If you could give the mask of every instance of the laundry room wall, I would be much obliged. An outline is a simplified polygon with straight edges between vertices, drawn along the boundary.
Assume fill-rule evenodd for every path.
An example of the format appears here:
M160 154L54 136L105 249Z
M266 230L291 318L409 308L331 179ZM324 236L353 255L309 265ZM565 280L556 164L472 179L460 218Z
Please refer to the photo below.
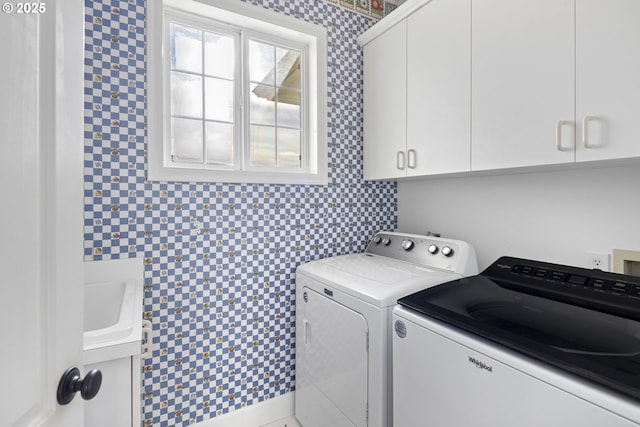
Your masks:
M328 144L329 184L325 186L154 182L145 181L146 157L145 0L85 0L85 262L119 258L143 257L145 266L145 317L153 323L154 334L151 357L143 361L143 423L155 426L186 426L292 391L295 387L295 319L294 294L295 268L302 262L324 257L362 251L368 238L376 231L396 229L396 183L362 181L362 54L355 38L375 22L365 13L350 11L335 2L311 0L253 0L248 3L321 25L328 30Z
M487 176L466 176L420 180L398 183L398 229L422 234L428 230L444 235L468 241L475 247L481 270L501 256L506 255L587 267L587 251L611 252L613 248L640 250L640 166L620 166L589 169L575 169Z

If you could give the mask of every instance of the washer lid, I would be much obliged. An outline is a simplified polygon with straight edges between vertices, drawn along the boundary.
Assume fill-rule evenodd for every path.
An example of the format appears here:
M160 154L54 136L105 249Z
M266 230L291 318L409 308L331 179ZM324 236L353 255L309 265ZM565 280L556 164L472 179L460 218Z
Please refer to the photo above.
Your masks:
M326 258L301 265L296 272L298 283L303 276L309 276L326 285L379 307L386 307L395 305L398 299L414 292L442 283L460 278L461 275L447 271L427 268L404 262L370 254L352 254Z

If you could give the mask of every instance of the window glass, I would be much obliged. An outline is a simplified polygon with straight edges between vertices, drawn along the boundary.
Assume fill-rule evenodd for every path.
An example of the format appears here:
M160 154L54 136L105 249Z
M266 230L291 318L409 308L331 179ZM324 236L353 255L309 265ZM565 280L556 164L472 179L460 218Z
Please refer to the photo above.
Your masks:
M172 159L174 161L193 163L202 163L203 159L202 132L202 122L198 120L178 118L171 118Z
M250 141L250 158L252 166L265 166L283 168L302 168L301 155L302 132L301 125L301 51L262 41L250 40L250 71L252 83L250 87ZM271 130L265 129L266 125L276 127Z
M252 40L249 43L249 59L250 79L251 81L269 85L273 85L275 82L275 46Z
M276 85L283 86L300 90L300 65L301 53L295 50L285 49L281 47L276 47Z
M233 124L213 122L206 122L205 127L206 161L207 164L213 164L229 166L233 166L234 154L233 138L234 128Z
M277 143L278 141L277 149L277 167L299 168L301 164L301 133L299 130L279 128L277 132Z
M205 66L205 74L211 76L223 78L230 80L234 78L234 66L235 62L234 41L232 37L227 36L210 32L205 32L204 40L205 40L204 56ZM226 60L221 60L222 57Z
M174 71L171 71L171 115L176 116L196 118L202 118L202 80L201 76Z
M234 121L234 82L221 79L206 77L205 80L205 118L208 120L224 121L230 123Z
M300 128L300 116L301 112L300 105L300 92L280 88L278 92L277 117L277 122L279 126Z
M171 44L170 48L171 68L184 71L188 71L196 73L202 73L202 31L191 27L175 23L171 23L170 28L170 36Z
M275 87L271 86L252 84L250 91L250 120L251 124L275 125L275 110L276 92Z
M275 127L259 126L250 126L250 162L251 166L276 167L276 155L275 132Z

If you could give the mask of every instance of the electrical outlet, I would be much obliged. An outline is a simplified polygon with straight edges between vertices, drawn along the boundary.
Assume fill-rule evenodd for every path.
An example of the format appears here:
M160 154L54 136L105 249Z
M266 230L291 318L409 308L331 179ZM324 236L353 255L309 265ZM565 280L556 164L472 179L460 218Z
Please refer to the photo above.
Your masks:
M610 256L608 253L595 251L588 251L587 254L587 268L595 269L599 269L603 271L610 271Z

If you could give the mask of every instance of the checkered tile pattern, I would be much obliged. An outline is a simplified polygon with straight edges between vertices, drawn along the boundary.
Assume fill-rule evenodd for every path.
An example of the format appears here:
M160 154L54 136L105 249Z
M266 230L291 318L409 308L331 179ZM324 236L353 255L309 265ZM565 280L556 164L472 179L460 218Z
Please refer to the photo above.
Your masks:
M159 183L145 181L146 119L145 0L85 0L85 260L143 257L145 264L145 317L155 325L151 356L143 364L143 426L187 426L288 392L295 388L295 268L305 261L361 251L374 231L396 229L396 185L391 182L365 182L362 177L362 53L355 39L375 21L361 13L352 12L330 0L245 0L257 7L266 7L328 28L328 142L329 184L325 186L243 184Z

